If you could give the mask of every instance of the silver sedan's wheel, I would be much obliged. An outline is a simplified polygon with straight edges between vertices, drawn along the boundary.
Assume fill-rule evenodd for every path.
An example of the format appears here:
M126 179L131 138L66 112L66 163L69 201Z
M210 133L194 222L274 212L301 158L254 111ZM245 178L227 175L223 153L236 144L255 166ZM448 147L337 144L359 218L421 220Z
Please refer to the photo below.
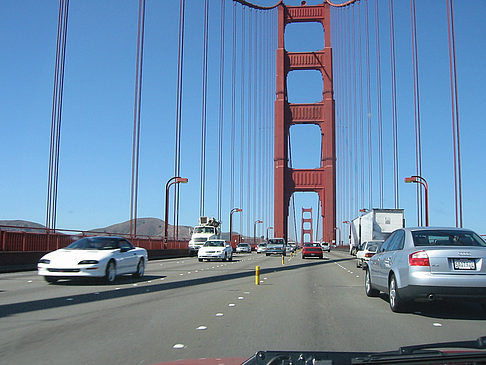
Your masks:
M373 288L371 283L371 279L369 270L366 270L365 281L365 291L367 296L370 297L374 297L378 296L379 292L379 291Z
M137 269L136 273L133 274L134 277L139 278L143 277L144 273L145 267L144 259L140 259L138 265L137 264Z
M116 267L114 262L113 261L109 261L109 262L107 265L105 275L105 281L109 283L113 283L115 281L116 277Z
M399 290L396 281L395 277L392 275L390 279L389 286L389 301L390 307L393 312L403 312L405 309L406 304L399 294Z

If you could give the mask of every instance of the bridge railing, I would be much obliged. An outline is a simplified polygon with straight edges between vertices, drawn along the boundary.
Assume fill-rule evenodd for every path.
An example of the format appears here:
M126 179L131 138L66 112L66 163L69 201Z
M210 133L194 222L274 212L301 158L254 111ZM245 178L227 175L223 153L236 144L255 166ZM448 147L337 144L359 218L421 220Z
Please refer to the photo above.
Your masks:
M72 242L83 237L100 235L107 236L120 236L128 238L135 246L144 248L148 250L188 249L188 241L180 241L170 240L166 242L159 236L140 236L129 238L130 235L91 231L84 231L61 229L54 231L56 232L49 231L44 228L35 228L27 227L28 231L18 231L6 230L14 228L18 229L22 227L0 225L0 250L4 252L46 252L51 251L68 246Z

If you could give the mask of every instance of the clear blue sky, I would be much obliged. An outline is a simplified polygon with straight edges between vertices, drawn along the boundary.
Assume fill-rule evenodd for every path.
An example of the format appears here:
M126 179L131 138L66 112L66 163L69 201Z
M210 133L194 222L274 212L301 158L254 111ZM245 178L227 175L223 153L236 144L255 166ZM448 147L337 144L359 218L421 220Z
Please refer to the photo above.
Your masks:
M90 229L129 220L130 214L130 180L138 0L71 0L70 5L63 107L57 226L63 228ZM52 92L56 40L58 1L33 1L1 0L0 5L0 85L1 115L0 219L21 219L44 223L45 219ZM174 124L176 104L178 1L147 1L147 7L141 124L140 175L138 217L163 217L164 185L174 172ZM447 31L445 0L439 1L417 1L417 16L423 149L423 174L429 181L431 225L454 225L454 214ZM462 151L464 225L486 235L483 211L486 201L486 176L482 147L486 137L484 91L486 72L483 66L486 53L485 24L486 3L481 1L455 0L454 4L457 48L457 63ZM182 173L191 182L181 187L181 225L195 225L199 212L199 184L203 1L187 0L183 106ZM411 68L410 10L408 1L395 1L395 16L400 164L400 180L414 173L413 98ZM216 196L220 1L211 0L210 23L208 118L208 143L206 215L217 215ZM384 123L385 207L393 207L390 85L389 74L388 1L380 1L383 119ZM225 73L224 172L223 229L228 231L229 191L229 155L231 84L231 1L226 1L227 32ZM293 162L295 167L317 167L320 138L315 127L292 127ZM319 102L319 76L304 74L289 77L290 102ZM322 33L310 26L289 28L286 45L289 50L315 50L322 47ZM400 182L400 207L405 208L407 225L416 225L415 188ZM312 207L317 215L317 199L315 194L297 193L296 210L299 227L301 206ZM265 222L262 228L272 225L272 208L264 207L260 212ZM245 222L260 219L242 204ZM374 1L370 1L370 22L374 22ZM265 156L265 163L270 167L273 156ZM376 87L376 74L372 71L372 88ZM339 213L338 222L350 218ZM373 103L372 118L376 119L376 105ZM301 1L285 1L290 5L297 5ZM235 219L236 230L240 230L239 219ZM333 44L335 56L340 44ZM372 36L372 63L375 44ZM235 175L238 182L240 172L238 167ZM262 0L259 4L273 4ZM307 1L312 5L321 1Z

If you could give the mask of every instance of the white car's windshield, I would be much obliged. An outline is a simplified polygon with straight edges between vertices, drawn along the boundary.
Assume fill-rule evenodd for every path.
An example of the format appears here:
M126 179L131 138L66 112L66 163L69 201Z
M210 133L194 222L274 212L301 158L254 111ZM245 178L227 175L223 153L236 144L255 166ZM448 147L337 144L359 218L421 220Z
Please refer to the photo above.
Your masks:
M116 249L120 247L118 239L112 238L108 238L100 237L94 238L86 237L74 242L65 248L67 249L76 250L107 250Z

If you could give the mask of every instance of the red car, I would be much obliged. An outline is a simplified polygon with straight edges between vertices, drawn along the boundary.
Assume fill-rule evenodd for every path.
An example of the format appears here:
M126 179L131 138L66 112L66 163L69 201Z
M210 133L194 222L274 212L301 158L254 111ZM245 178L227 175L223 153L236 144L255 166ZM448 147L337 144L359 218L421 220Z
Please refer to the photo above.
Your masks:
M302 251L302 258L304 259L307 257L318 257L322 259L323 257L323 253L321 245L318 243L306 243L303 248Z

